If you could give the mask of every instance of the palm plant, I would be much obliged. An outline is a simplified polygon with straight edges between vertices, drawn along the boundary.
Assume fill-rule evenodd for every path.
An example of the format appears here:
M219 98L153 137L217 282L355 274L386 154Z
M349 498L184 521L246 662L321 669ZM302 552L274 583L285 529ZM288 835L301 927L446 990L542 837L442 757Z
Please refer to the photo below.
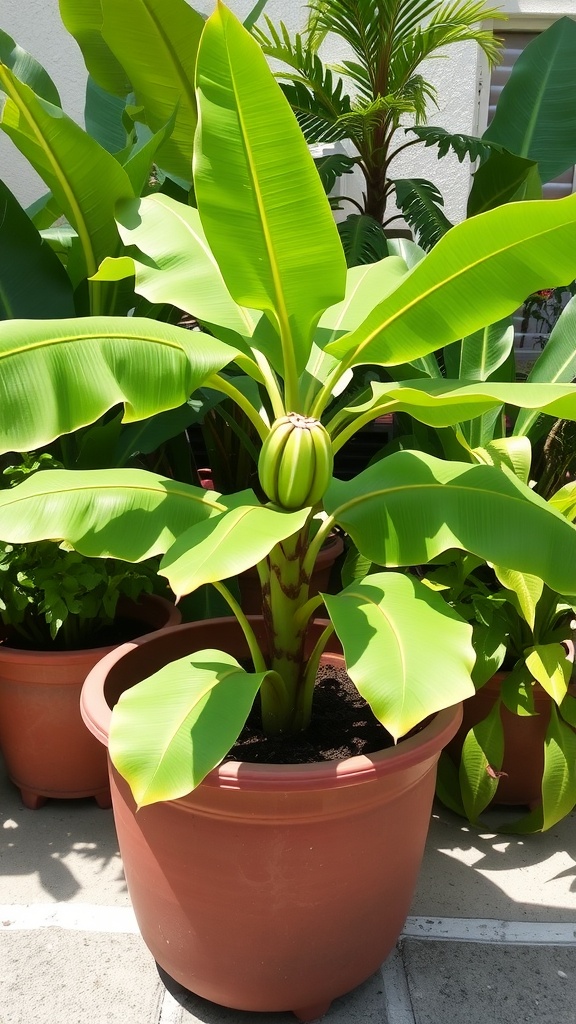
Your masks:
M500 43L489 29L480 27L482 20L505 17L496 9L486 6L483 0L379 0L311 0L309 19L304 33L291 37L282 22L278 29L266 17L267 30L253 29L265 53L288 67L277 74L309 144L350 140L358 154L346 162L339 156L340 173L358 165L364 178L363 204L358 209L386 226L386 209L397 184L391 177L391 165L402 150L428 140L417 137L398 142L397 131L409 118L418 126L426 121L428 107L436 98L435 86L421 73L424 60L442 55L447 46L471 40L480 46L492 66L499 59ZM318 53L320 45L328 34L336 35L352 52L353 58L334 66L325 66ZM349 82L353 96L345 89Z

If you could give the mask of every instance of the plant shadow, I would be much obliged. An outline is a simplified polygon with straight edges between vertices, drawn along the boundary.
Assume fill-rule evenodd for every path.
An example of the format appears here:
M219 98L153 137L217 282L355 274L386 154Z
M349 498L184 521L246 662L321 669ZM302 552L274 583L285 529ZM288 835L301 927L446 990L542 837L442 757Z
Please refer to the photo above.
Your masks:
M73 900L81 897L84 902L113 903L118 896L126 893L126 889L111 810L101 810L93 799L64 800L48 800L45 806L37 810L29 810L22 805L18 789L8 780L3 763L0 758L0 904L44 902L47 897L57 902Z

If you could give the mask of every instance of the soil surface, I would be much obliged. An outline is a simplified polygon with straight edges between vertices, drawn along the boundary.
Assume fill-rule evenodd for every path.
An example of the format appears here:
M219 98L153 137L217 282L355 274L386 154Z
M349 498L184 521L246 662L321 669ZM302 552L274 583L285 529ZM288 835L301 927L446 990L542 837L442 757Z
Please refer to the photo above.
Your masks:
M304 733L267 736L261 730L259 701L256 701L245 727L226 759L273 764L300 764L326 761L375 752L394 745L392 737L375 717L365 700L361 697L344 669L328 665L320 667L316 681L311 725Z

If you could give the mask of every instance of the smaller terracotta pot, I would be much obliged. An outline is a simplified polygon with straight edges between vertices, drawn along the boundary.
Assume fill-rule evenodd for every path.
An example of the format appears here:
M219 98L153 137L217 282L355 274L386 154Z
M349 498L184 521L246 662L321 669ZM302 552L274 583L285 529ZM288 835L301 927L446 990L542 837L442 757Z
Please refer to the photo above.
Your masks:
M501 770L505 773L499 780L496 794L490 806L525 806L532 810L542 802L541 784L544 767L544 742L550 719L551 699L539 684L534 683L533 691L536 716L517 716L501 704L500 711L504 736L504 756ZM464 702L462 724L454 738L447 746L446 751L458 765L466 735L472 727L487 717L492 709L508 672L498 672L471 698ZM574 659L574 647L569 643L569 658Z
M315 563L310 582L309 598L313 597L322 592L326 592L328 589L332 567L343 551L344 545L342 538L334 533L327 541L320 551ZM241 603L243 611L247 614L255 614L260 615L262 611L262 593L257 569L253 567L239 575L238 580L241 596Z
M24 805L31 809L38 809L50 798L71 798L94 797L100 807L111 807L106 753L86 728L81 717L79 704L82 685L87 674L103 656L113 650L115 645L69 652L20 650L0 644L0 743L10 780L19 788ZM128 603L122 610L124 616L143 622L151 631L178 624L182 617L173 604L157 596L145 595L139 604Z

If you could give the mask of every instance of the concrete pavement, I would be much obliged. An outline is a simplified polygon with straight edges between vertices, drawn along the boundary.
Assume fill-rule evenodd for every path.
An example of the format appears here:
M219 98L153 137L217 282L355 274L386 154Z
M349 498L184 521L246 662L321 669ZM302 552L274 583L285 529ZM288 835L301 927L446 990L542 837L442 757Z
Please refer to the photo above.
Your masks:
M474 829L442 808L435 807L420 881L402 941L382 969L360 988L334 1003L324 1021L334 1024L576 1024L576 815L542 836L511 837ZM218 1007L171 986L167 990L137 931L123 877L111 812L99 809L93 801L54 801L38 811L26 810L0 767L0 1024L295 1024L291 1014L249 1014Z

